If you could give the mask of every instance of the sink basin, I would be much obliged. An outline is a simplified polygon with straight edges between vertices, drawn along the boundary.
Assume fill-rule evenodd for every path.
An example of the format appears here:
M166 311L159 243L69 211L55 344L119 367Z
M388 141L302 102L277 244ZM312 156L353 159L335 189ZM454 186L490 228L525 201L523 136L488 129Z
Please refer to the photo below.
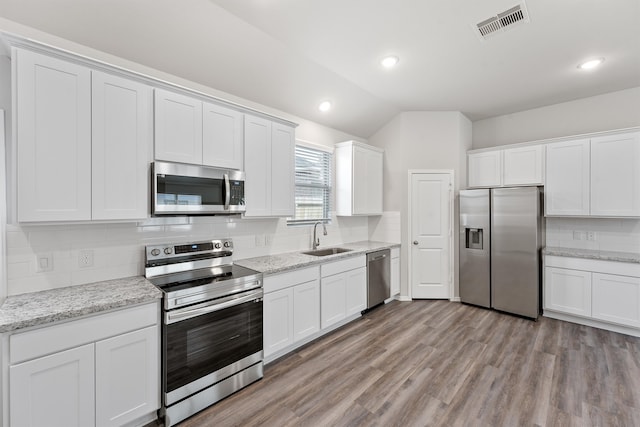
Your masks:
M325 256L337 254L351 251L351 249L348 249L336 247L334 248L318 249L310 251L304 252L302 252L303 254L322 257L320 256Z

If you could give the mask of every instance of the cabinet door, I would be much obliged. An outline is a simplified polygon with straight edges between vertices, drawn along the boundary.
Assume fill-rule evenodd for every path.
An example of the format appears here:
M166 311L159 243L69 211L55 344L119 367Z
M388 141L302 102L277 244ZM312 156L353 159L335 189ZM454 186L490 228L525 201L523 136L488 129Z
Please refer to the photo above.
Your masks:
M95 71L92 76L92 219L100 220L123 219L143 219L148 217L149 168L153 143L153 95L152 88L141 83Z
M95 425L94 362L94 344L90 344L11 366L9 370L10 381L9 392L9 409L10 425L24 427L58 426L63 427L85 427Z
M294 206L295 184L294 179L295 157L295 143L294 128L277 123L272 123L271 153L271 216L294 216Z
M348 316L359 313L366 308L367 298L366 267L362 267L345 273L345 315Z
M267 120L249 115L245 115L244 131L245 141L245 172L246 176L245 189L246 209L245 216L269 216L271 213L271 164L272 166L271 149L272 123Z
M590 170L590 142L586 139L550 144L546 147L545 209L545 214L551 216L584 216L589 215L590 209L589 184Z
M638 328L640 327L640 278L636 277L620 276L607 274L593 273L593 305L592 316L597 319Z
M293 315L294 341L299 341L319 331L320 327L320 281L316 280L298 285L293 288Z
M32 221L91 220L91 97L90 69L81 66L16 48L15 53L17 75L15 75L17 135L17 215L20 222Z
M398 295L400 292L400 258L392 258L390 265L391 287L391 296Z
M161 160L197 164L202 164L202 101L193 98L159 89L155 89L155 159Z
M203 157L202 161L204 165L241 170L243 169L244 154L243 125L243 114L235 110L214 104L205 102L203 105L203 143L202 152Z
M590 317L592 312L591 308L592 298L591 272L550 267L545 267L544 292L545 309L571 314Z
M534 146L522 147L503 150L503 185L507 186L526 185L543 185L544 157L544 145Z
M338 322L346 317L345 282L345 274L342 273L330 276L321 278L321 324L322 328L328 327Z
M591 139L591 215L609 216L640 217L640 132L600 137Z
M467 156L468 162L468 187L498 187L502 185L502 150L470 154Z
M368 185L367 190L367 214L372 215L381 215L383 210L383 153L371 150L367 154L367 168L366 177Z
M368 171L368 150L362 147L354 146L352 156L352 181L353 185L352 192L352 213L355 215L360 215L367 214L369 206L368 197L369 185L367 173Z
M264 352L266 357L293 344L294 340L293 323L293 302L294 298L292 288L289 288L264 295L264 322L263 326L264 332Z
M123 425L140 417L153 412L160 407L159 333L157 325L118 336L105 340L95 343L96 409L96 426L118 426Z

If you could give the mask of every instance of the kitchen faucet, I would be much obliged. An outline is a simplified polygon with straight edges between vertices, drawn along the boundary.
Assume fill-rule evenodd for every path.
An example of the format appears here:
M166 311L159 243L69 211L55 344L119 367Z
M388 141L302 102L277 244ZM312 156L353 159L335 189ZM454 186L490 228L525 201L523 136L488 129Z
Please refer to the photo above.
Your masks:
M317 225L322 223L323 227L323 235L327 236L327 231L325 223L321 221L317 221L314 225L313 234L313 245L311 249L316 250L320 243L320 239L316 237Z

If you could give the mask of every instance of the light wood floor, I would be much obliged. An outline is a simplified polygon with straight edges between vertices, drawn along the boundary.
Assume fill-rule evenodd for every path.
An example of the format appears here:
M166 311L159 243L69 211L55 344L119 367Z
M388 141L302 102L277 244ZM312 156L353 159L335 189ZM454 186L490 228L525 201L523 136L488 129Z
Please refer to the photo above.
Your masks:
M416 301L412 302L393 302L267 366L262 380L183 422L180 427L211 426L478 426L640 426L640 339L589 327L543 318L535 322L484 309L443 301Z

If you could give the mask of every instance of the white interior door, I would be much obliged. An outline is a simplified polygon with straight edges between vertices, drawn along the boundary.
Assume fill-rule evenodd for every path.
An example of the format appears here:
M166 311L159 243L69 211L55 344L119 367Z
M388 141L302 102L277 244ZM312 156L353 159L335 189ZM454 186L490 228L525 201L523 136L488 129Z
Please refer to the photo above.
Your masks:
M411 173L410 204L410 263L411 296L415 299L449 299L451 295L453 261L451 248L452 207L452 173L419 173Z

